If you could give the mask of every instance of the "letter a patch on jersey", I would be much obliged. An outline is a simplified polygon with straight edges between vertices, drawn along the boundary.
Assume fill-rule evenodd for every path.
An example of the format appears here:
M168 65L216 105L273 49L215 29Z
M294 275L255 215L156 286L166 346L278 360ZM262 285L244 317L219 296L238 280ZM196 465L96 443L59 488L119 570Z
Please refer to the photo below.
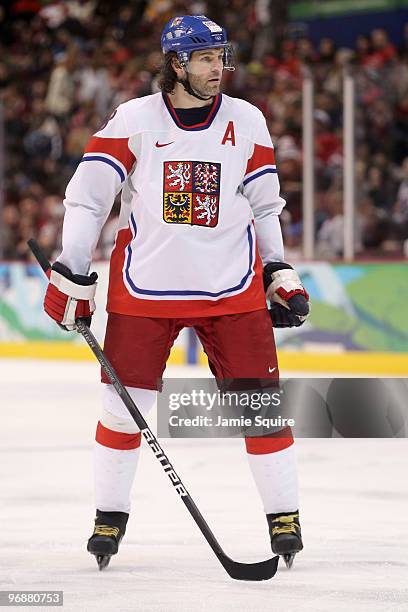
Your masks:
M163 218L166 223L186 224L209 227L215 227L218 222L221 163L198 161L170 161L164 163L163 213Z
M229 121L221 143L223 145L224 145L228 142L230 142L232 146L236 146L234 125L233 121Z

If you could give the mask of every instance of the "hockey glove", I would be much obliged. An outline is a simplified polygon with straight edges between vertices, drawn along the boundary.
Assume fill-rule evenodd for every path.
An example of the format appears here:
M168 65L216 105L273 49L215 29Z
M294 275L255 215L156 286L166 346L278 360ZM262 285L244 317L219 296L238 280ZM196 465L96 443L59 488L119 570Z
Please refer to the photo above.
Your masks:
M87 325L90 326L92 314L95 310L95 303L94 299L97 283L98 275L94 272L88 276L87 275L73 274L69 268L60 262L55 262L47 274L49 278L49 282L44 301L44 309L47 314L58 323L61 328L67 331L71 331L75 329L75 322L78 318L84 320Z
M266 265L263 273L264 285L266 297L270 302L269 312L271 317L273 327L277 328L292 327L297 327L303 324L309 313L309 295L301 283L299 276L290 265L282 262L273 262Z

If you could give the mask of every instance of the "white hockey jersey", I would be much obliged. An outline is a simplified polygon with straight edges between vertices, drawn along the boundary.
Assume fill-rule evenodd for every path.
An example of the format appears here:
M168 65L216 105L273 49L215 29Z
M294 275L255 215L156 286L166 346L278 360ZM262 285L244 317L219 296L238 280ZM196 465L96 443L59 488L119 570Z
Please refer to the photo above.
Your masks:
M250 103L221 94L216 96L206 122L192 126L181 124L166 94L157 93L119 105L105 125L91 138L84 155L66 190L62 254L58 259L76 273L88 274L94 249L117 194L122 189L122 202L117 237L110 264L110 277L107 308L108 312L155 317L187 317L212 316L257 310L266 307L262 279L262 263L283 259L282 237L278 217L285 203L279 195L279 184L271 139L262 113Z

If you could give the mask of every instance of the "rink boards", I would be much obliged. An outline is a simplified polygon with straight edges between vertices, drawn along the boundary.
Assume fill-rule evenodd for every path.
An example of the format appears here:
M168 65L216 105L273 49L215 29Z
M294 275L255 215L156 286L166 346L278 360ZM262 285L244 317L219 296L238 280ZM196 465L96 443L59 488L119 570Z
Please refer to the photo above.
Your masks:
M297 264L297 269L311 297L312 311L308 321L300 328L275 331L281 367L286 370L298 370L373 373L403 376L408 374L408 323L401 304L405 304L408 299L406 263L334 264L315 262ZM47 282L38 265L17 263L0 263L0 357L28 357L32 358L85 360L94 358L78 335L64 333L44 314L42 304ZM169 362L176 365L206 363L206 359L192 330L183 330L175 344ZM97 308L92 325L95 334L102 343L106 321L105 305L108 280L108 266L105 261L94 265L99 277L96 300Z

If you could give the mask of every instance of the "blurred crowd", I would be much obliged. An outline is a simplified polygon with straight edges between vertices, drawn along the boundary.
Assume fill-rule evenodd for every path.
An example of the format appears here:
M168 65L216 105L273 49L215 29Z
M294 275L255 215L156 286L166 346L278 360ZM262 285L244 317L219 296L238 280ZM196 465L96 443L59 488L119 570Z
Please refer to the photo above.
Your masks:
M157 92L157 72L161 62L160 33L165 21L178 14L206 14L226 27L234 47L236 71L226 73L223 90L228 94L249 100L265 113L275 146L282 193L287 202L281 218L288 258L300 256L302 243L302 82L305 74L312 74L315 86L315 109L314 113L316 198L315 203L316 256L327 260L342 257L343 241L343 111L343 72L348 69L354 76L356 85L356 165L357 206L355 241L356 252L363 256L408 257L408 30L405 44L397 48L382 29L375 30L368 36L357 36L354 49L336 48L331 38L324 38L315 46L302 32L291 30L287 23L285 2L230 0L226 7L215 1L141 0L118 1L74 0L61 1L17 0L0 6L0 93L5 123L5 194L0 231L4 259L27 260L26 240L35 235L51 259L60 251L64 189L79 162L88 139L117 105L129 99ZM113 246L119 203L116 202L101 237L96 257L108 257Z

